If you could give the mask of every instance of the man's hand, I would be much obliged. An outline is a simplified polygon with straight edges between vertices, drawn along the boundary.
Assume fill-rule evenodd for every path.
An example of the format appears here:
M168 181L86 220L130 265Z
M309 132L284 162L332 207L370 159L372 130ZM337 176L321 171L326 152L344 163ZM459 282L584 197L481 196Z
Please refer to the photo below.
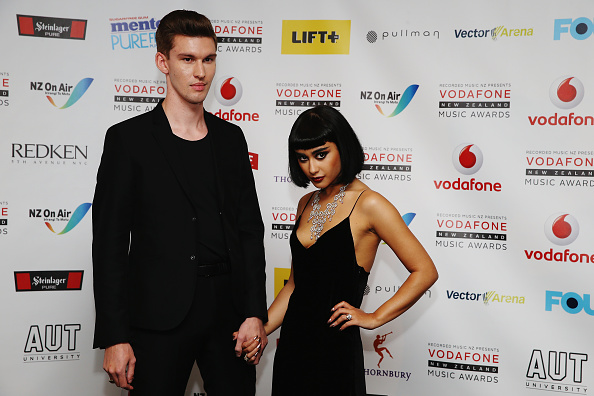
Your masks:
M246 360L247 363L257 365L267 344L267 338L262 321L262 320L256 317L250 317L245 320L240 327L236 337L233 338L236 340L235 352L237 357L242 356L242 350L243 344L247 342L250 343L254 340L259 339L259 347L255 354Z
M131 346L129 343L121 343L109 347L105 349L103 368L107 373L109 377L117 386L127 390L133 389L131 383L134 377L134 372L136 359Z

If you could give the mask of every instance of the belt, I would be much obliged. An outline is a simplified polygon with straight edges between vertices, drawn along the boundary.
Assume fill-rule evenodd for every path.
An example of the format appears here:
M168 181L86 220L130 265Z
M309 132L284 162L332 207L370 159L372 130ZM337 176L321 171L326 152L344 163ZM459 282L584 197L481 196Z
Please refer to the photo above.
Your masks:
M229 273L229 266L227 262L220 262L218 263L201 265L197 265L197 275L200 277L207 277L225 274Z

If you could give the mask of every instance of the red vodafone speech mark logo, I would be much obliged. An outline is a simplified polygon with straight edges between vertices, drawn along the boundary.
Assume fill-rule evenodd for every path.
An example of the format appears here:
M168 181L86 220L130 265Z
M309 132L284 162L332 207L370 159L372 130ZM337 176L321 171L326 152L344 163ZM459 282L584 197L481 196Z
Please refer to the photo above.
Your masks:
M483 161L483 155L479 147L473 144L461 144L454 150L452 159L454 167L462 174L469 175L476 173L481 168Z
M579 234L579 225L576 218L569 214L565 213L558 213L549 217L545 223L544 229L546 237L554 244L562 246L568 245L576 240Z
M578 78L571 76L564 76L554 81L550 88L549 95L553 104L559 108L564 109L570 109L575 107L580 104L584 96L585 89L582 83Z
M219 103L225 106L231 106L237 103L241 98L243 93L243 89L241 83L237 78L230 76L224 76L216 82L215 87L215 97Z

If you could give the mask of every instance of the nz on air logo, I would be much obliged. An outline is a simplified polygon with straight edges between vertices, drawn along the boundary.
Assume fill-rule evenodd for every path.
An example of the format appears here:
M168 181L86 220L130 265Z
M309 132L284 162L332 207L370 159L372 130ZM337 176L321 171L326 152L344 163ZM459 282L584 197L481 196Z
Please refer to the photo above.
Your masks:
M73 85L66 83L55 84L48 82L36 81L30 82L30 90L44 92L49 102L55 107L61 109L65 109L75 104L86 92L94 80L93 78L84 78L80 81L79 81L73 89ZM60 107L55 103L54 98L58 96L68 96L66 103Z
M372 101L380 114L388 118L391 118L399 114L407 108L415 95L419 87L417 84L409 85L402 94L391 91L387 92L375 91L361 91L360 98L361 100ZM393 105L396 104L396 106L392 112L385 112L383 108L379 105L383 105L385 109L387 105Z
M90 203L83 203L76 208L74 212L63 209L59 209L58 211L47 209L29 209L29 218L43 218L46 226L53 233L60 235L67 233L77 226L87 213L92 204ZM55 231L50 221L62 222L67 221L67 223L63 230L59 232Z
M281 54L310 54L314 55L323 54L343 54L348 55L350 51L350 44L351 20L283 20L282 27L282 33Z

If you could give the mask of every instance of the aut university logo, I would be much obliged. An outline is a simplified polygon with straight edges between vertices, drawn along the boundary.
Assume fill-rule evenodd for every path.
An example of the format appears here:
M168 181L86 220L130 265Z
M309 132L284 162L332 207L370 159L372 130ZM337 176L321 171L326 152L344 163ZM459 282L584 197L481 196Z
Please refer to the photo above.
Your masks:
M284 54L349 54L350 48L351 20L283 20L282 29L282 34L281 53Z

